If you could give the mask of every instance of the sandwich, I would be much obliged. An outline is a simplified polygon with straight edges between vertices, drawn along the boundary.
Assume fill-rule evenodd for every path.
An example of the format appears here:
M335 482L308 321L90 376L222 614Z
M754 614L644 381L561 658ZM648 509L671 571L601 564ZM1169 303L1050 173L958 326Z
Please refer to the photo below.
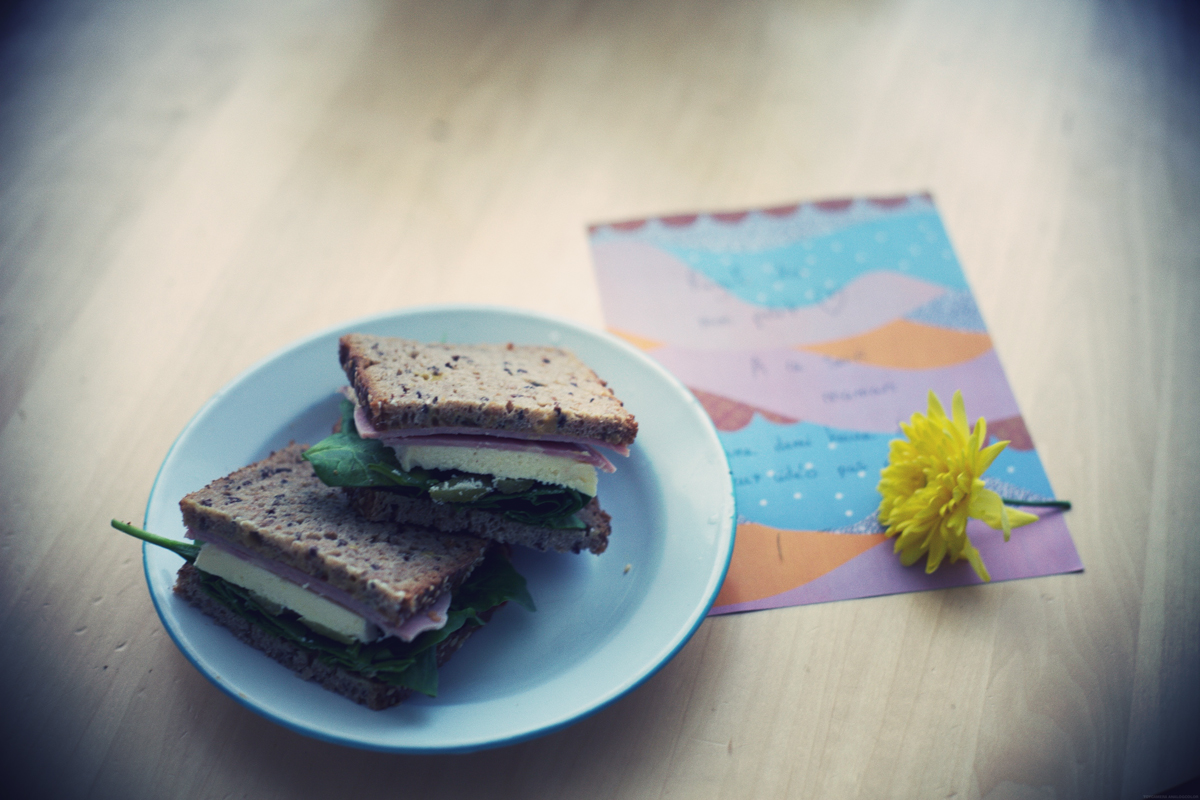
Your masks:
M611 519L597 501L598 471L612 472L616 469L604 451L627 457L637 434L637 422L604 381L572 353L554 347L478 344L429 343L353 333L340 338L339 359L349 382L338 430L304 454L324 483L345 489L355 509L368 520L415 524L441 531L553 551L603 553L611 532Z
M513 569L504 546L483 538L445 535L412 526L364 520L348 506L344 493L321 482L303 456L305 446L293 444L184 497L180 504L190 542L176 542L113 520L114 527L177 552L186 561L177 574L174 593L233 632L235 636L307 679L372 709L388 708L416 692L437 695L437 669L509 599L534 609L523 578Z

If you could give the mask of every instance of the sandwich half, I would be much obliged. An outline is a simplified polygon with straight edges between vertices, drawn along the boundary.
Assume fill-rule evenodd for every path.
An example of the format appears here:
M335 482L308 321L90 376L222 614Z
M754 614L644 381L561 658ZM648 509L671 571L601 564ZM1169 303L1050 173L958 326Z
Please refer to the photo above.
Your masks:
M323 482L346 489L355 508L367 519L412 523L443 531L560 552L605 551L612 522L597 500L597 471L616 470L605 452L627 456L637 434L637 422L603 380L573 354L559 348L517 345L424 343L396 338L350 333L339 340L339 359L350 384L339 431L311 448L305 455Z
M414 691L437 695L437 669L510 598L533 609L523 578L514 570L503 547L485 539L441 534L410 526L366 521L349 507L343 493L322 483L302 456L304 446L294 444L184 497L180 504L192 544L172 542L113 521L119 529L174 550L188 560L177 575L174 592L250 644L298 674L371 709L382 709L400 702Z

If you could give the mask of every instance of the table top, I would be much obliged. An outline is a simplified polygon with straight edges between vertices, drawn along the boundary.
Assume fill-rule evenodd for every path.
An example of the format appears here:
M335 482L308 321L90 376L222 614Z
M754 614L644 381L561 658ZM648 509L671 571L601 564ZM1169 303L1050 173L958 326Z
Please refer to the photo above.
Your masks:
M8 782L42 796L295 798L430 792L445 797L835 797L1142 798L1200 774L1200 404L1200 25L1186 5L1084 2L625 2L618 0L137 4L62 1L11 6L0 28L0 614L3 765ZM569 728L519 745L469 754L420 757L360 751L301 737L248 711L198 674L163 630L147 592L138 543L107 528L110 517L140 521L159 465L180 430L210 396L247 367L297 338L361 315L434 303L479 302L547 312L598 328L604 325L586 240L589 222L926 190L934 195L1053 485L1076 505L1068 519L1086 571L1034 580L713 617L663 670L623 699Z

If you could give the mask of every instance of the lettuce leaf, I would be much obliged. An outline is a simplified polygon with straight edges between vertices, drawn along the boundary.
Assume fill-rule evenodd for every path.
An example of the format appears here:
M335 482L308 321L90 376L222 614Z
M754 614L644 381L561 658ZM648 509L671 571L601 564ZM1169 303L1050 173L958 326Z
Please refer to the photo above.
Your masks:
M379 485L380 479L377 469L393 469L403 473L392 449L375 440L362 438L358 435L353 418L354 404L344 399L341 403L342 422L340 431L322 440L305 451L303 457L311 463L317 476L326 484L332 486L367 487Z

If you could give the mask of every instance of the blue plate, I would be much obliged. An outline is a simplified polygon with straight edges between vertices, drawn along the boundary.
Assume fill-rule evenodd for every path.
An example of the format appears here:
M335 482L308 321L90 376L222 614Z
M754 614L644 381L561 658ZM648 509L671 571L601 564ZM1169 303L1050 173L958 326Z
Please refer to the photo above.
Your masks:
M600 476L599 498L614 520L609 548L602 556L545 554L519 548L513 560L527 579L538 608L534 614L510 603L441 670L439 697L419 697L385 711L371 711L302 679L253 649L173 595L171 588L182 559L158 547L144 547L144 565L151 596L168 632L191 663L231 697L264 716L304 734L355 747L409 753L461 752L513 743L560 729L620 698L651 676L679 651L704 619L723 581L733 548L734 500L728 464L710 419L685 387L647 356L613 337L561 319L522 311L480 306L434 306L364 318L306 338L259 363L227 385L196 414L171 447L152 489L145 518L146 529L182 540L184 531L177 503L182 496L293 441L313 443L327 434L338 415L337 389L346 382L337 361L337 338L347 332L363 332L431 341L548 344L571 349L605 379L639 420L639 435L628 459L617 457L617 473Z

